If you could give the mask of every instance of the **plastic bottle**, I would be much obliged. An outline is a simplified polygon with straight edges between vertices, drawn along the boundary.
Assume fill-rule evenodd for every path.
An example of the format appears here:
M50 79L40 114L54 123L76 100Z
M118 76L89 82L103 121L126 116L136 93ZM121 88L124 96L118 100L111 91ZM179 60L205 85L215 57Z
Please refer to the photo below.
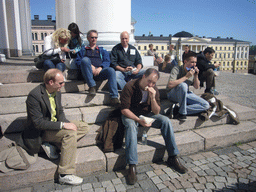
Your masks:
M147 135L146 131L144 131L142 137L142 143L143 145L147 145Z

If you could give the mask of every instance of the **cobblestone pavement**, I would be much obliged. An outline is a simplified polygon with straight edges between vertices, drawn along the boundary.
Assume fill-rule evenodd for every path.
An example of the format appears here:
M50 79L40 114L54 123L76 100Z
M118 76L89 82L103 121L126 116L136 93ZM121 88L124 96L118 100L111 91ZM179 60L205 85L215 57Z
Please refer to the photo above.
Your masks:
M11 191L20 192L31 192L38 191L42 192L46 191L65 192L78 192L82 191L89 192L119 192L123 191L132 192L155 192L159 191L164 192L168 192L172 191L179 192L193 192L228 191L233 192L256 191L256 142L250 142L250 143L218 149L211 151L203 152L185 156L181 156L182 161L189 169L188 173L182 175L174 171L163 162L142 165L138 165L137 170L138 182L134 185L126 185L126 171L124 170L107 173L100 173L85 177L83 184L76 186L61 185L52 181L42 183L21 189Z

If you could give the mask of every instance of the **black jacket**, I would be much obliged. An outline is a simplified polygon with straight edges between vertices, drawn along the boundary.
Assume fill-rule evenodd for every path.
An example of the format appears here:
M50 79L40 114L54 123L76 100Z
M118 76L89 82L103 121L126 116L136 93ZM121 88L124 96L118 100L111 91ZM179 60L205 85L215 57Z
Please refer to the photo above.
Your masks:
M211 62L207 60L203 53L204 52L200 52L197 56L197 66L199 70L199 77L200 81L202 78L202 74L203 72L208 70L210 68L215 69L214 65L212 64L211 63Z

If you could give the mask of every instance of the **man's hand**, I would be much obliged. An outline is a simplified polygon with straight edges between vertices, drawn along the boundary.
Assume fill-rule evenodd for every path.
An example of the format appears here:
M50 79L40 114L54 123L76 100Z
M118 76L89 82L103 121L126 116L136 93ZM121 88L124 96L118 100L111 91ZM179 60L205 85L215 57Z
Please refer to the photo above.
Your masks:
M95 69L93 73L94 76L98 76L100 73L102 69L102 67L99 67Z
M152 123L148 124L146 124L145 120L141 120L141 118L138 122L141 126L145 127L149 127L153 124Z
M70 52L70 49L66 47L61 47L61 49L60 47L61 51L66 52Z
M129 67L123 68L125 70L122 72L127 72L132 70L134 68L131 66L127 66Z
M188 78L192 77L195 73L195 71L196 70L192 69L191 70L187 72L186 77Z
M222 64L220 63L215 63L214 66L216 68L217 68Z
M139 73L140 69L135 68L137 69L133 71L133 72L131 73L135 75Z
M77 126L73 123L64 123L64 124L63 128L66 129L77 131Z
M64 63L66 61L63 59L61 59L61 62Z
M198 76L199 72L199 69L197 67L196 65L194 69L195 69L195 74L197 74Z
M147 90L149 93L149 97L152 99L150 100L155 99L156 93L155 89L152 87L148 87Z

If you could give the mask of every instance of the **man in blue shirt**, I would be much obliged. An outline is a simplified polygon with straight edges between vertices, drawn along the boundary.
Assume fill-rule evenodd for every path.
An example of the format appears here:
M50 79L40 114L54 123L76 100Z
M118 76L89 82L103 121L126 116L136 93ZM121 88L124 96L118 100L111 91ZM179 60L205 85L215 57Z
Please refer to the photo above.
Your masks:
M85 47L81 47L83 48L78 52L77 56L76 63L81 70L83 76L87 83L89 87L89 94L91 95L95 95L96 93L96 84L95 80L103 80L108 79L108 85L111 99L110 104L114 106L119 103L118 96L118 91L117 87L116 74L114 69L110 67L110 60L109 53L102 47L98 47L97 44L98 32L95 30L90 30L87 34L87 40L89 41L89 45Z

